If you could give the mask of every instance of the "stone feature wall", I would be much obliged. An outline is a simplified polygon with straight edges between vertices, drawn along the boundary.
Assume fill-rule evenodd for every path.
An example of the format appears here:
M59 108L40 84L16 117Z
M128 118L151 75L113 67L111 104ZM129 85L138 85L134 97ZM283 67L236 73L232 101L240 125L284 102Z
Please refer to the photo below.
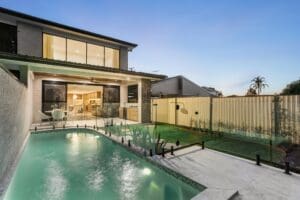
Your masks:
M32 109L31 96L31 82L28 83L27 87L16 79L13 75L8 72L0 63L0 199L7 185L7 178L11 175L12 167L21 151L21 149L28 134L31 123L31 113Z
M141 122L144 123L149 123L151 120L151 84L150 80L144 79L143 78L141 82L142 84L142 90L141 99L142 97L141 106L142 107L141 110L142 114L141 115Z

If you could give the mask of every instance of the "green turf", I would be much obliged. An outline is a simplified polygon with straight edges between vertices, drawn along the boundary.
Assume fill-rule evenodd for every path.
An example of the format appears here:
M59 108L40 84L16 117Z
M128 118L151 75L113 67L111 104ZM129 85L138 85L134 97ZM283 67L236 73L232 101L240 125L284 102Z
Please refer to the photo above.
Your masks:
M160 134L162 139L171 143L175 143L178 139L182 145L186 145L194 143L199 142L205 141L205 146L209 148L233 154L252 159L256 159L256 154L259 154L262 159L279 163L284 157L284 152L275 147L271 148L270 149L269 140L260 138L253 138L236 134L221 134L223 135L216 134L212 134L205 132L197 131L190 129L175 126L171 125L157 125L156 129Z
M155 125L129 125L130 129L136 128L141 131L146 131L150 134L160 134L160 138L165 141L169 143L176 143L177 140L179 140L181 146L187 145L195 143L200 143L205 140L205 146L212 149L247 158L251 159L255 159L258 153L263 160L271 161L277 163L282 161L285 155L283 151L278 148L274 141L274 145L270 149L270 140L262 138L255 137L251 137L244 135L236 133L225 133L221 134L215 133L212 134L207 132L180 127L174 126L175 125L158 124L155 129ZM119 134L113 132L119 132L120 128L115 126L112 130L113 134Z

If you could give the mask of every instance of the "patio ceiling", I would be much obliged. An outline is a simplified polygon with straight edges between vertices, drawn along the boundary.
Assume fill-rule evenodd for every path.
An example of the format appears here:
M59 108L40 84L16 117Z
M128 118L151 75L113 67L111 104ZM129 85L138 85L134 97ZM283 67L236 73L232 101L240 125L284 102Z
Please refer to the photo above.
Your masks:
M0 59L0 62L4 64L16 65L23 66L27 66L29 70L33 72L35 74L39 74L51 76L64 76L68 77L79 78L94 81L115 81L119 82L124 81L128 82L129 81L136 81L142 79L158 80L150 77L134 75L125 74L121 73L106 72L100 71L74 68L44 64L34 63L30 63L21 61L17 61L7 60Z

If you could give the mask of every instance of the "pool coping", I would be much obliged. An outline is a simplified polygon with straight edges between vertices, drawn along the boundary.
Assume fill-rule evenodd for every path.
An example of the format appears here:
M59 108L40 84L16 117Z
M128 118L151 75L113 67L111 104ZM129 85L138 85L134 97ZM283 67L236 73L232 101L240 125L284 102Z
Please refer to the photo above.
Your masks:
M151 157L144 154L146 150L141 147L131 143L131 147L125 144L126 142L122 143L116 139L120 139L116 136L112 135L110 136L105 134L105 131L102 129L95 129L92 127L64 127L66 128L47 129L32 131L30 131L30 134L40 134L47 133L55 131L76 130L88 130L93 132L97 134L101 134L104 137L108 139L116 144L121 146L128 151L129 151L137 156L142 159L148 162L162 170L168 174L181 181L191 186L200 191L199 193L195 195L192 199L194 199L195 198L206 190L207 190L207 187L198 182L191 179L172 169L157 162Z

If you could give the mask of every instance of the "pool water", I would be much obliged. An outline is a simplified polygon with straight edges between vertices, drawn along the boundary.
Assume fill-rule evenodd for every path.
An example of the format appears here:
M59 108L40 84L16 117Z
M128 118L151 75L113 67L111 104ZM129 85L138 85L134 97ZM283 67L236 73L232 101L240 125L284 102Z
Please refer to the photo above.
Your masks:
M48 200L104 199L114 200L120 199L124 200L129 199L157 200L164 199L177 200L191 199L205 188L193 187L189 185L127 150L123 147L100 135L88 130L62 130L64 131L47 132L39 134L32 134L29 138L28 142L21 159L4 198L6 200L37 200L39 199Z

